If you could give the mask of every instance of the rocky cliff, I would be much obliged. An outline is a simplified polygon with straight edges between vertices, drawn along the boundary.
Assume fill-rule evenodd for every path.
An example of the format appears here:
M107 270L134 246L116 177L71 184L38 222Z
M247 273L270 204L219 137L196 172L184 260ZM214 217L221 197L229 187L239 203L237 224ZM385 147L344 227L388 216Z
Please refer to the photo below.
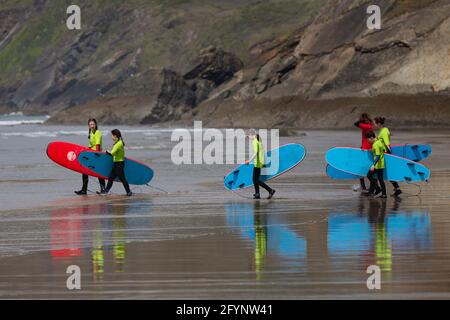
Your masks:
M0 106L34 112L53 112L52 122L84 122L88 116L96 116L104 122L153 124L171 121L181 121L187 124L198 118L213 126L253 126L348 127L359 112L383 113L399 126L447 126L450 121L450 3L446 0L403 0L243 1L119 1L113 6L104 1L81 1L86 26L82 31L68 32L63 29L65 0L58 5L49 1L8 1L9 5L1 7L0 37ZM381 30L369 30L366 25L368 6L375 4L381 8L382 26ZM19 5L27 2L34 2L31 6Z

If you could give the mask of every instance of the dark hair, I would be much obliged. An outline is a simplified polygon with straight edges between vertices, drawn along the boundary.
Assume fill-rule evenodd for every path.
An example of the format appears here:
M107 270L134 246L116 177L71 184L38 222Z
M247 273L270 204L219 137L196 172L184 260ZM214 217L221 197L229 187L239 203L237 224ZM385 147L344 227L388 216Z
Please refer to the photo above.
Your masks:
M379 124L384 125L386 119L383 117L377 117L373 120L375 120L375 123Z
M111 131L111 134L115 136L120 140L122 140L124 147L125 145L125 144L122 137L121 133L119 129L115 129Z
M90 122L94 122L95 124L95 130L98 130L98 127L97 122L95 118L90 118L88 121L88 126ZM90 139L90 137L91 129L89 128L88 138Z
M376 136L374 132L372 131L368 131L365 136L366 136L367 139L371 138L375 138Z
M362 113L361 117L359 118L362 120L369 120L367 121L372 122L372 120L369 114L367 113Z
M258 134L255 135L258 141L261 141L260 135Z

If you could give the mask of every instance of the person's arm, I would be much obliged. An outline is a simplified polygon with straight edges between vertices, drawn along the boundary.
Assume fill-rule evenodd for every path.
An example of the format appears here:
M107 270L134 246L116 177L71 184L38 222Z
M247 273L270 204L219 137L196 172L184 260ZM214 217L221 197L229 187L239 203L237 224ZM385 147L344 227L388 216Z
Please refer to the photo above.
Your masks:
M257 154L255 152L252 157L248 160L247 159L246 164L248 164L254 160Z
M361 122L361 120L359 120L355 122L354 125L355 126L359 128L359 126Z
M378 153L378 149L376 152L375 150L375 155L376 157L373 164L370 169L370 171L374 171L375 169L375 165L379 162L381 158L381 154Z
M96 151L101 151L101 134L97 131L99 133L96 133L95 138L95 145Z
M246 160L246 164L248 164L254 160L257 155L259 150L258 151L258 147L257 146L255 150L255 144L254 146L254 153L252 157L247 161Z
M116 143L115 143L112 149L109 153L110 154L113 156L118 152L119 146L119 142L118 142Z
M367 130L371 130L372 129L372 125L369 123L360 122L358 126L359 128Z

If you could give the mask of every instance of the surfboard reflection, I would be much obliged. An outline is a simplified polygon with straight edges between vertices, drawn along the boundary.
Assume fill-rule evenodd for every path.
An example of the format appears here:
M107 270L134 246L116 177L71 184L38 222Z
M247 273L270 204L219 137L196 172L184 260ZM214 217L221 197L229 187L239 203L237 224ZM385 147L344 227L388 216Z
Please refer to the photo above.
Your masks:
M296 266L303 265L306 254L306 240L299 236L281 221L279 217L264 212L267 207L257 202L253 203L234 203L225 205L226 217L226 221L228 225L238 228L241 236L254 242L254 253L255 269L258 279L261 279L267 256L272 254L276 254L282 257L285 264L292 266Z
M418 252L431 249L431 221L428 209L400 209L400 202L396 201L389 207L385 201L366 199L361 199L356 212L336 212L330 213L328 221L328 248L330 256L338 259L341 255L356 255L361 257L361 263L366 266L373 264L380 266L381 270L390 272L393 268L393 252L405 251Z
M106 268L112 266L112 272L123 272L126 266L126 244L128 240L142 239L148 237L148 231L150 224L151 202L142 203L125 200L119 200L114 202L95 204L80 204L54 210L51 214L50 229L51 247L50 254L55 262L63 260L65 264L74 261L78 258L89 257L91 262L92 272L94 280L102 280Z

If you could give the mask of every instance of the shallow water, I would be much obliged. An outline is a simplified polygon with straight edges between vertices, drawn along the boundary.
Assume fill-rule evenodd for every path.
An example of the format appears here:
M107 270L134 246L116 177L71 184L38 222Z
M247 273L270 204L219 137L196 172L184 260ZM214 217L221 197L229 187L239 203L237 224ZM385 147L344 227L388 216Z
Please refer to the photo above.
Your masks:
M171 148L170 131L140 127L124 128L128 156L145 161L156 171L156 177L152 184L169 192L140 187L134 189L136 196L129 198L122 196L122 187L116 184L110 197L76 197L72 191L80 187L81 177L52 163L45 155L45 147L51 141L60 140L83 144L88 142L85 127L59 127L38 125L0 126L0 199L2 206L0 213L0 298L55 298L220 299L294 299L427 298L450 299L450 220L448 211L450 167L447 140L448 132L431 131L414 134L410 132L398 132L392 137L395 143L418 142L433 143L433 155L423 163L432 169L430 184L403 186L404 194L397 200L390 198L386 201L362 197L351 189L354 182L330 180L324 173L324 152L333 145L359 145L359 133L354 131L307 131L305 136L282 138L282 143L297 142L304 144L308 151L305 161L290 172L270 182L277 191L275 199L256 201L248 199L253 190L244 190L236 194L225 191L222 184L223 176L234 166L226 165L192 165L174 166L170 161ZM66 268L71 265L79 265L82 273L81 290L72 292L66 288ZM381 270L381 290L368 290L366 268L377 264ZM91 181L90 190L97 190L96 181ZM105 136L105 145L111 144Z

